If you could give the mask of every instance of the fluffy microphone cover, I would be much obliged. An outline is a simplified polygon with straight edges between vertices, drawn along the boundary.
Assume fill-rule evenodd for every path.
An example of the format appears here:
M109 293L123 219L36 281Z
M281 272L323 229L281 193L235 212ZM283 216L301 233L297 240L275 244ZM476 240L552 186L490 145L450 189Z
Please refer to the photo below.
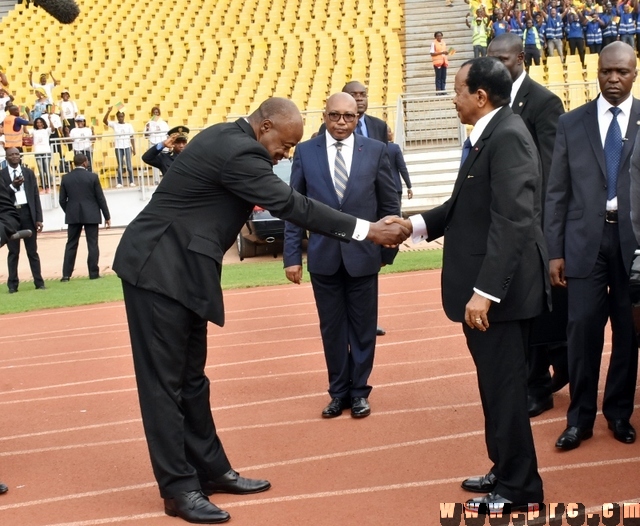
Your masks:
M34 5L43 9L61 23L64 24L72 24L80 13L79 7L74 0L34 0Z

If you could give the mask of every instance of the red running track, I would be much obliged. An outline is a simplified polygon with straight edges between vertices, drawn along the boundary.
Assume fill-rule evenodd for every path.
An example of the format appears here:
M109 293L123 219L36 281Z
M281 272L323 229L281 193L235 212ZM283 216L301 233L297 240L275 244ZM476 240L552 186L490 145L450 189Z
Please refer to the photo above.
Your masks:
M472 496L459 488L462 479L489 470L483 438L483 421L474 371L459 325L449 322L440 308L439 270L381 276L380 322L388 334L379 339L372 381L372 416L358 421L345 414L340 418L324 421L319 414L328 400L326 375L313 296L309 284L239 290L226 292L227 325L223 329L210 325L208 373L212 381L212 404L219 431L233 466L245 476L268 478L274 487L268 492L248 497L217 495L212 501L232 514L231 524L239 526L275 525L316 526L439 525L440 502L462 502ZM138 409L123 303L1 316L0 347L0 478L11 490L0 498L0 526L180 525L185 522L166 516L151 472ZM616 442L599 414L593 437L573 452L558 452L553 444L564 427L569 392L566 388L556 395L555 408L534 420L534 432L547 502L578 502L595 511L603 503L640 500L640 443L626 445ZM607 343L603 368L609 363ZM635 415L632 422L640 429L640 419Z

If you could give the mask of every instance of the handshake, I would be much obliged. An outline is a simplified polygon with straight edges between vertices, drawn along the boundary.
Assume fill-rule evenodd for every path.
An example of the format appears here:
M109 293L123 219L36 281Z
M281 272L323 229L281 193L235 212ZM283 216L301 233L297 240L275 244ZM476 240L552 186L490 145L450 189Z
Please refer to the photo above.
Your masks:
M413 229L411 221L397 216L387 216L372 224L371 222L367 238L377 244L387 247L394 247L408 238L411 234Z

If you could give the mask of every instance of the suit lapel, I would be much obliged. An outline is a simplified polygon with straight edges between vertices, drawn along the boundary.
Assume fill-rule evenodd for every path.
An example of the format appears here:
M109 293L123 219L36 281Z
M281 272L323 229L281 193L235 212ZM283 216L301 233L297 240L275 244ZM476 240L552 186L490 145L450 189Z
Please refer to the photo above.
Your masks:
M484 130L482 134L471 149L465 161L460 167L450 201L454 202L465 181L473 177L472 170L473 165L478 156L481 152L485 143L499 122L513 112L508 106L504 106L491 120ZM451 206L448 210L452 210Z
M316 144L317 159L320 176L327 188L329 194L332 195L335 200L336 205L338 204L338 200L332 178L328 160L326 137L325 133L318 136L319 139Z
M587 106L583 122L593 151L601 170L602 175L606 178L606 167L603 148L600 135L597 110L597 99L587 104Z
M343 198L343 202L346 200L350 192L350 188L357 183L352 183L353 177L357 177L360 172L360 166L363 156L364 141L362 140L363 136L358 135L354 133L354 146L352 158L351 167L349 174L349 178L347 184Z
M640 101L634 98L630 114L629 121L625 136L625 139L623 143L623 147L620 164L620 169L622 169L633 150L635 142L635 138L638 131L640 120Z
M514 100L511 106L513 113L520 115L522 114L526 106L528 99L529 91L531 82L530 78L526 75L520 88L517 92Z

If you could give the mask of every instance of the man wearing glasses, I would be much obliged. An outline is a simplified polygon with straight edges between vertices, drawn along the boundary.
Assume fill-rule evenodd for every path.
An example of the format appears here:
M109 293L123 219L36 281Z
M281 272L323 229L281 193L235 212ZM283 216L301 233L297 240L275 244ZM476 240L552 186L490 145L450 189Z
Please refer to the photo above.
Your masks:
M369 242L345 244L311 232L307 249L308 268L318 311L323 346L328 370L330 403L322 412L323 418L339 417L343 409L350 408L352 418L363 418L370 414L369 395L372 388L367 382L373 366L376 337L378 290L378 273L382 265L392 263L398 249L381 248ZM342 91L331 96L327 101L324 117L325 130L316 137L297 146L291 174L291 186L301 193L341 211L372 221L391 215L400 215L399 202L391 173L386 144L354 133L358 122L358 108L355 98ZM287 222L285 230L284 262L286 278L295 283L302 281L302 242L304 229Z

